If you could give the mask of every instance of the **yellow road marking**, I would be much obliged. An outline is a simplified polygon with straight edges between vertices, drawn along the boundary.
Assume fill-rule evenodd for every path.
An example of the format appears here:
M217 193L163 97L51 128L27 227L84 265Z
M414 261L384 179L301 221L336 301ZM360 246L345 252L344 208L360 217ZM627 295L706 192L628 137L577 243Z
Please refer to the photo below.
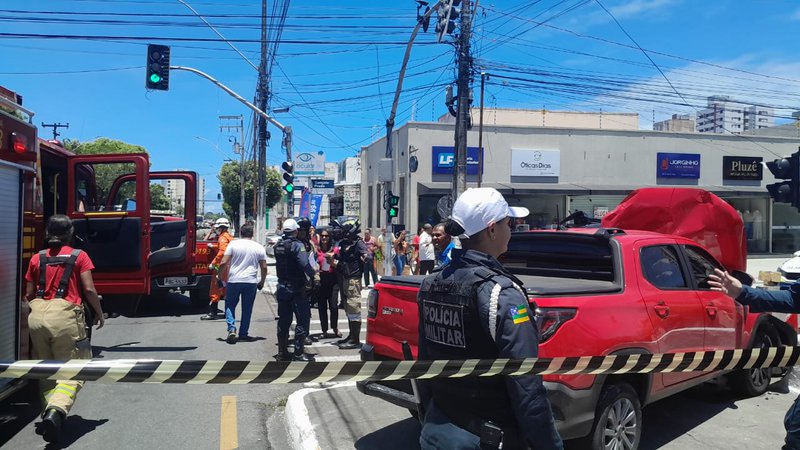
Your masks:
M222 396L221 407L220 450L232 450L238 448L237 415L236 400L236 396Z

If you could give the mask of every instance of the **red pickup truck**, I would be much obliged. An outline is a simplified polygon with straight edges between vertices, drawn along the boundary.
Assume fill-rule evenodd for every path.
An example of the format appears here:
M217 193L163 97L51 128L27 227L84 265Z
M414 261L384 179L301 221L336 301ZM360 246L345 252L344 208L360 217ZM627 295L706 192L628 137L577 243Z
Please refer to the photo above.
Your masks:
M741 220L733 209L713 195L698 190L682 189L680 195L703 195L698 201L715 203L705 211L716 214L697 235L706 237L692 240L682 236L616 228L592 228L514 233L501 263L524 282L531 303L536 303L541 358L643 353L664 353L788 345L797 345L797 330L772 315L749 313L746 307L709 288L706 277L717 267L740 271L740 277L751 284L753 279L744 274L745 248L741 246ZM583 448L603 449L615 439L621 439L626 449L636 449L641 438L643 406L724 374L734 388L749 396L764 394L773 376L782 374L779 369L752 369L727 373L705 372L613 375L547 375L544 379L558 427L563 439L584 438ZM417 290L423 277L386 277L369 293L367 337L361 352L362 360L403 359L403 343L407 343L416 358L418 330ZM358 383L358 390L410 409L414 415L420 409L408 381ZM682 210L695 220L703 221L695 207ZM710 243L709 247L698 245L697 239ZM658 200L668 206L661 192ZM662 214L660 224L670 221Z

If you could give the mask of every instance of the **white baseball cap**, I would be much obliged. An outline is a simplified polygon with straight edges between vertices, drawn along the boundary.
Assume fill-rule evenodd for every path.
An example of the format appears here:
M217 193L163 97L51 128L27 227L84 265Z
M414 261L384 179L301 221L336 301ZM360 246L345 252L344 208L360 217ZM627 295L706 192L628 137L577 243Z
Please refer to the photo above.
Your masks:
M498 222L507 217L512 217L516 218L527 217L530 213L528 209L523 207L509 207L502 194L492 188L470 188L460 195L453 206L451 218L463 228L465 232L459 237L468 238L487 228L490 224Z
M215 228L222 227L226 227L230 228L230 223L228 219L223 217L218 219L217 219L214 226Z
M291 218L284 220L282 227L283 232L292 232L297 231L299 227L297 221Z

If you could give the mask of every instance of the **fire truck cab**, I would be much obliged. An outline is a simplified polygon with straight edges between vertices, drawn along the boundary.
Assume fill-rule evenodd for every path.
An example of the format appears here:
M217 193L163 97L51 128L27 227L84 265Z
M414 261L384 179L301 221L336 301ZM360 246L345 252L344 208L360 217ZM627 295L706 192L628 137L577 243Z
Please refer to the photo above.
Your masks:
M188 283L192 278L196 247L197 175L193 172L151 172L147 153L77 155L65 149L58 142L38 139L32 111L23 107L21 95L0 87L0 225L0 247L0 284L5 287L0 292L0 360L16 360L29 358L29 340L27 324L28 306L24 300L24 275L31 257L43 248L46 221L54 214L65 214L72 218L75 230L73 246L87 252L95 266L93 276L97 290L107 306L118 295L150 295L153 286L168 280ZM175 210L151 211L151 181L167 183L181 202ZM18 380L0 379L0 400L23 384Z

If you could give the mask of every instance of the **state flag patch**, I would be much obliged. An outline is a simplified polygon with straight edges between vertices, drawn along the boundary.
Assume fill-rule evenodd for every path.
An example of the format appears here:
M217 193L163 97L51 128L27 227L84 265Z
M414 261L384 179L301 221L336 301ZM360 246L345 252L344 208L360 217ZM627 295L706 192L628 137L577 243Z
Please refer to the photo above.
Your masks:
M527 305L521 305L515 306L510 308L510 312L512 316L513 323L518 324L526 322L530 320L528 313Z

